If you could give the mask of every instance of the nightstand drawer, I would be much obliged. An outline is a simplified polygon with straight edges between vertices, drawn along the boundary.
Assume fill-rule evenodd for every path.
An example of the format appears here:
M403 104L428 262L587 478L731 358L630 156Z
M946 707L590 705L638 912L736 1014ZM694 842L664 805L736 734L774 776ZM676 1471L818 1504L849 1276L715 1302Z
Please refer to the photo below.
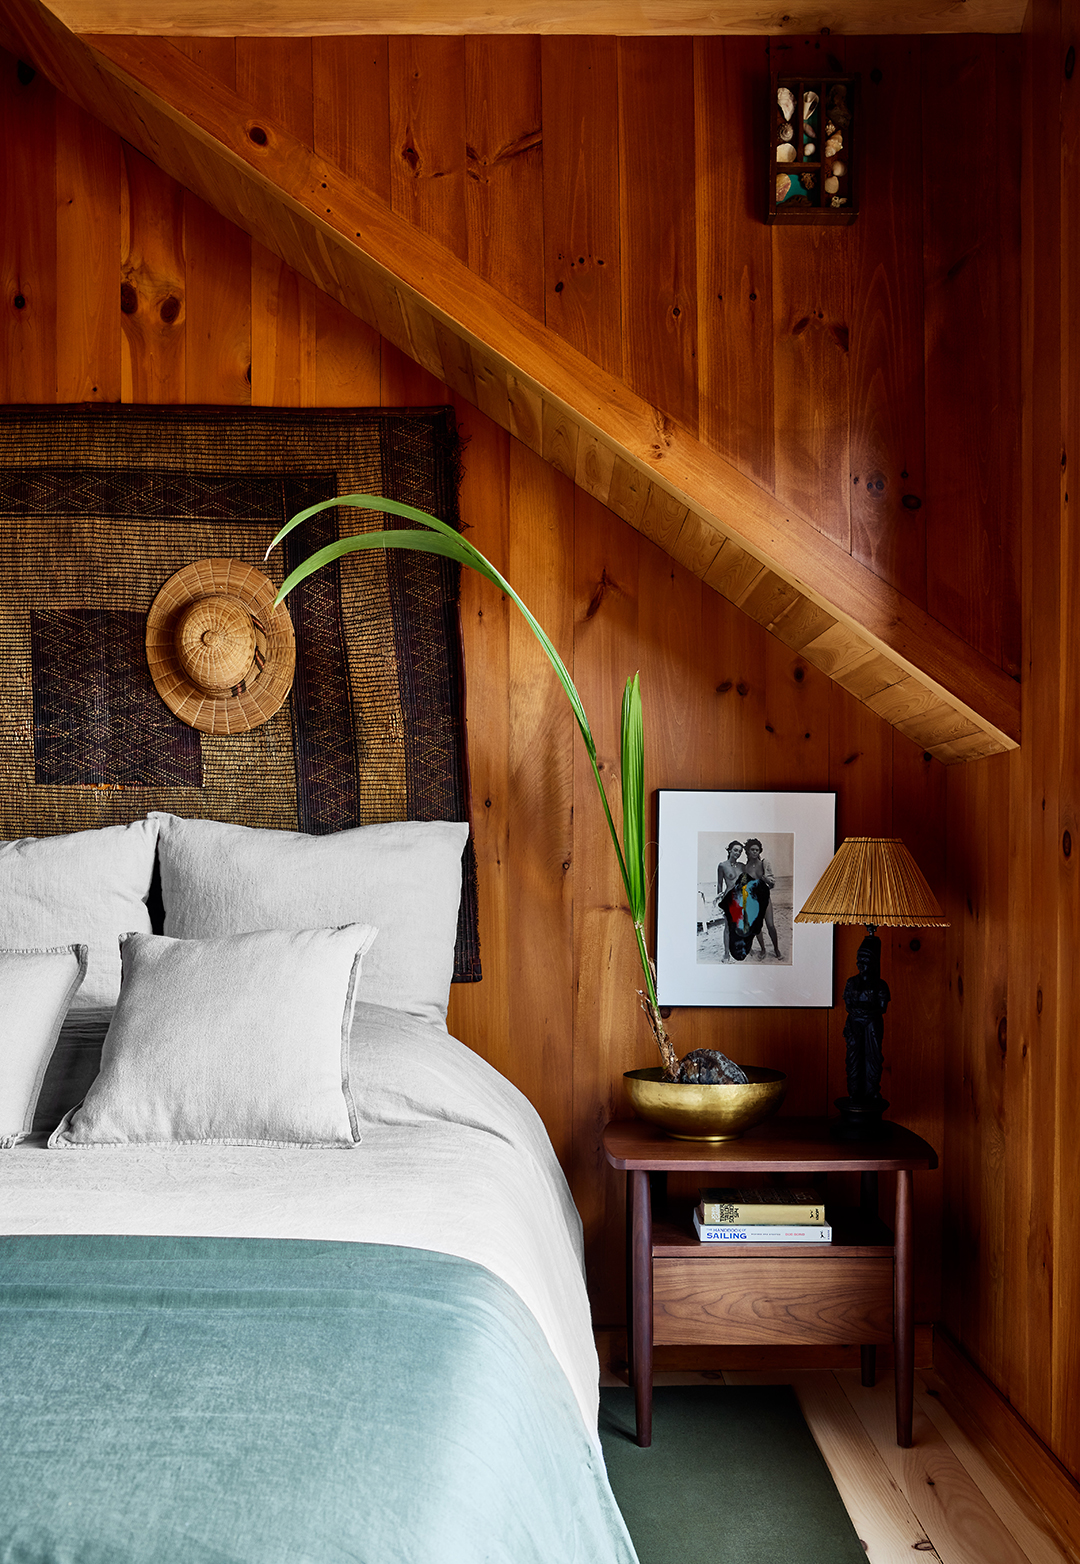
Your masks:
M838 1257L827 1254L775 1258L775 1247L770 1256L724 1254L690 1258L655 1258L653 1262L653 1340L658 1344L681 1344L884 1343L892 1340L893 1306L893 1258Z

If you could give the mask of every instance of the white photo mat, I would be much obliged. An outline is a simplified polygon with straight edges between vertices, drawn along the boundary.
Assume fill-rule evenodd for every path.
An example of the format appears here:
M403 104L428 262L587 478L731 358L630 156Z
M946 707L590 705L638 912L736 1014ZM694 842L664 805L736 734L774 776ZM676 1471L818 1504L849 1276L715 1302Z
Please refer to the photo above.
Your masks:
M660 1005L830 1007L833 1002L833 926L793 922L828 864L835 850L836 793L664 790L658 791L657 982ZM735 934L721 907L721 892L744 880L764 865L772 882L767 911L748 947ZM741 851L729 853L731 843L738 843Z

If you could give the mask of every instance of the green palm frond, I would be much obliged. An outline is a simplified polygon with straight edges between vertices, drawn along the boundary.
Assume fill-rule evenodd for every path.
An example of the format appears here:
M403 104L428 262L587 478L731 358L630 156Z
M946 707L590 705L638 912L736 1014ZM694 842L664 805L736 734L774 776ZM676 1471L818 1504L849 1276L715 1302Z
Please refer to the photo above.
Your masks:
M378 530L345 537L313 553L287 576L275 598L275 607L302 581L322 567L355 552L373 549L411 549L444 556L483 575L515 604L539 642L567 696L584 743L604 812L632 917L646 987L645 1008L667 1067L674 1058L658 1009L653 969L645 941L646 885L644 862L644 761L643 720L638 674L627 681L622 708L622 774L623 844L619 839L600 772L596 747L580 695L554 643L510 584L478 549L446 523L424 511L381 497L356 494L332 498L307 507L288 520L267 549L266 556L301 523L332 506L343 505L401 517L418 525L408 530Z

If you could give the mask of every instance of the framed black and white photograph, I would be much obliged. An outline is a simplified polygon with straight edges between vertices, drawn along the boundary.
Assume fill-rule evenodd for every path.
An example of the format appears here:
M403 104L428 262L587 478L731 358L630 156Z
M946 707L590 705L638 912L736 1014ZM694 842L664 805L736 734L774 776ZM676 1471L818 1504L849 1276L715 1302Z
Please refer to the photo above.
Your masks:
M836 793L809 793L660 790L656 941L658 998L661 1005L827 1007L833 1003L833 926L795 923L794 918L834 855Z

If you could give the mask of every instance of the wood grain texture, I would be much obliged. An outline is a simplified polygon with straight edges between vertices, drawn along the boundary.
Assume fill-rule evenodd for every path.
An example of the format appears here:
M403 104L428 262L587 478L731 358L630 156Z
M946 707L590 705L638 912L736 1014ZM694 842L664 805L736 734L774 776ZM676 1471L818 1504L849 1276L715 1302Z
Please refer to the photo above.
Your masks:
M0 222L7 240L0 282L3 292L0 345L0 375L5 401L48 401L53 398L56 349L57 259L55 96L44 77L28 72L26 65L5 54L0 84Z
M535 316L542 319L544 295L543 236L543 146L540 42L534 36L495 41L485 37L465 40L466 211L469 267Z
M774 449L769 433L774 423L773 391L772 246L768 228L761 221L765 198L764 147L768 121L768 54L763 40L701 39L695 47L697 292L698 296L698 373L705 392L700 401L699 424L702 439L768 488L774 482Z
M945 1379L921 1366L915 1381L916 1405L947 1441L948 1445L1031 1564L1072 1564L1078 1554L1066 1552L1062 1536L1035 1497L1047 1491L1044 1465L1038 1478L1029 1471L1023 1485L1003 1455L991 1444L984 1429L977 1425L968 1408L960 1409ZM1049 1481L1055 1485L1061 1480L1059 1471ZM963 1426L955 1420L954 1411L963 1418Z
M251 398L254 406L294 406L317 405L315 383L317 290L262 245L251 242Z
M1017 299L1002 297L1001 279L994 262L1000 230L998 161L969 160L964 145L972 117L999 114L995 44L992 38L923 40L924 84L922 131L925 149L926 353L928 550L931 611L955 624L990 657L1015 667L1018 660L1018 618L1014 603L1009 610L1000 596L1007 563L1003 550L1006 521L1000 505L998 447L986 437L988 406L1002 381L1002 320L1017 311ZM1002 602L1003 617L992 624L982 610L987 594ZM1019 157L1017 141L1001 157Z
M1068 1545L1070 1561L1080 1556L1080 1486L1040 1440L1034 1438L1029 1427L997 1390L975 1367L944 1331L934 1337L934 1376L942 1385L944 1410L953 1416L995 1463L1004 1463L1014 1481L1017 1477Z
M391 39L389 47L389 89L391 198L394 211L403 216L464 262L469 252L466 225L466 149L463 39L418 38Z
M582 760L580 742L568 700L536 638L520 614L512 612L509 625L508 833L511 865L508 916L516 936L507 978L510 988L509 1035L524 1052L514 1072L547 1124L564 1162L571 1152L573 1073L566 1068L566 1040L574 1031L574 951L564 932L572 926L576 901L575 775ZM510 448L508 580L530 582L528 604L568 664L574 660L574 492L570 483L517 441Z
M1054 1176L1053 1277L1055 1325L1051 1363L1052 1425L1050 1443L1070 1471L1080 1472L1080 1254L1073 1240L1075 1215L1080 1199L1080 1172L1074 1139L1080 1100L1080 1075L1064 1028L1058 1038ZM1080 227L1071 201L1062 201L1062 355L1061 570L1061 624L1067 628L1067 646L1060 667L1061 710L1071 712L1078 697L1076 625L1080 604L1080 554L1076 518L1080 503L1080 387L1080 339L1076 319L1080 303ZM1057 890L1059 968L1058 1005L1062 1017L1075 1017L1080 999L1080 984L1073 955L1080 943L1080 750L1072 722L1065 721L1060 728L1061 759L1058 807ZM1075 180L1080 169L1080 89L1066 69L1061 96L1063 182ZM1075 40L1080 22L1080 8L1075 0L1062 0L1062 39Z
M185 400L192 404L223 405L245 405L251 402L251 363L252 339L250 299L238 309L237 304L251 288L252 263L250 238L195 196L184 195L184 247L186 270L186 309L195 313L185 333Z
M921 269L904 265L899 258L922 244L921 70L918 41L882 48L877 41L848 39L845 68L860 75L859 122L863 147L873 150L873 174L864 179L860 200L860 219L847 237L852 278L849 373L851 543L853 553L915 601L926 602L926 545L923 507L925 422L922 342L923 282Z
M544 320L554 331L612 374L623 374L623 355L619 209L619 86L617 44L611 39L545 38L541 45L543 119L544 259Z
M686 0L659 8L642 0L521 0L511 8L469 9L452 0L415 0L391 6L380 0L322 0L317 15L289 0L255 6L251 0L233 0L226 8L209 0L186 0L166 6L161 0L57 0L54 11L76 32L129 32L167 35L170 31L235 35L290 35L376 33L503 33L711 34L721 31L761 35L784 24L793 32L914 33L941 31L1019 31L1024 18L1024 0L971 0L959 7L954 0L897 0L884 12L879 0L832 0L778 15L776 8L747 0Z
M1022 1548L995 1517L988 1515L966 1470L919 1406L915 1410L913 1449L899 1450L893 1441L891 1397L886 1384L879 1382L873 1389L861 1386L856 1375L842 1371L837 1377L862 1424L898 1487L906 1494L916 1518L940 1558L972 1556L987 1560L987 1564L1027 1564Z
M184 217L184 191L130 145L124 145L123 154L120 311L123 330L122 391L124 401L184 402L186 395L186 268L183 239Z
M453 1035L464 1038L502 1073L514 1080L516 1064L522 1060L511 1025L511 980L516 942L511 907L514 868L510 824L510 619L517 609L473 571L462 571L460 612L464 639L469 649L466 684L472 831L477 861L482 950L483 982L452 985L447 1023ZM462 514L471 520L471 539L504 575L510 568L510 438L467 404L460 403L458 417L459 431L468 442L469 458L464 465L459 501ZM555 1126L557 1136L565 1136L570 1115Z
M974 679L977 708L961 700L958 710L989 728L989 749L1008 744L1016 728L1014 687L988 664L975 661L949 629L936 624L807 521L793 516L692 439L667 414L643 404L624 383L613 383L569 348L561 350L507 300L497 306L466 268L455 270L450 252L440 244L437 253L419 226L401 235L391 213L375 207L264 115L265 125L253 123L251 106L239 98L232 106L240 121L228 118L229 95L222 86L208 92L189 61L177 51L133 46L137 73L158 81L160 114L149 136L155 154L252 232L395 343L412 349L416 334L405 319L411 309L430 310L425 298L437 275L447 313L439 312L434 336L449 332L466 363L476 347L495 362L497 378L527 380L579 429L597 429L605 442L657 474L649 479L678 501L701 494L707 506L692 508L671 549L697 573L706 576L728 531L716 512L739 518L739 538L822 609L839 599L867 635L884 637L909 675L920 670L943 700L956 699L951 687ZM87 89L105 113L120 87L119 77L93 76L94 65L81 58L55 66ZM167 102L196 90L199 125ZM950 741L934 749L950 761L969 756L970 745ZM382 250L386 265L369 263L351 242L362 235L366 246ZM292 204L274 213L276 180L293 192ZM38 25L53 56L64 40ZM113 61L124 54L123 39L103 43ZM149 98L140 88L140 122L149 125ZM452 384L467 395L466 384L450 374L443 349L443 366ZM887 680L859 689L863 699L883 688ZM403 104L420 90L411 80ZM11 0L31 11L36 0ZM424 198L429 220L437 210ZM303 222L316 224L305 237Z
M116 259L119 248L120 202L120 156L114 135L65 97L56 96L56 395L59 401L119 401L121 387L120 334L117 329L118 299L111 308L103 308L103 300L116 291Z
M319 39L312 40L313 149L389 204L391 194L388 40L384 37L353 36L329 42Z
M802 1410L868 1556L876 1564L910 1564L912 1549L931 1564L939 1558L908 1503L878 1458L876 1446L832 1374L795 1374L790 1378ZM725 1373L725 1383L761 1382L761 1377Z
M698 1341L734 1344L884 1342L892 1339L893 1259L866 1259L747 1257L726 1255L699 1259L658 1258L654 1262L654 1338L658 1344L692 1343Z
M696 363L697 297L695 222L695 135L692 44L686 40L625 40L618 45L621 262L625 379L640 395L693 432L698 424L698 390Z
M260 110L306 144L313 144L314 120L312 45L306 38L271 38L249 39L239 38L236 42L235 66L237 91L248 100L259 105Z

